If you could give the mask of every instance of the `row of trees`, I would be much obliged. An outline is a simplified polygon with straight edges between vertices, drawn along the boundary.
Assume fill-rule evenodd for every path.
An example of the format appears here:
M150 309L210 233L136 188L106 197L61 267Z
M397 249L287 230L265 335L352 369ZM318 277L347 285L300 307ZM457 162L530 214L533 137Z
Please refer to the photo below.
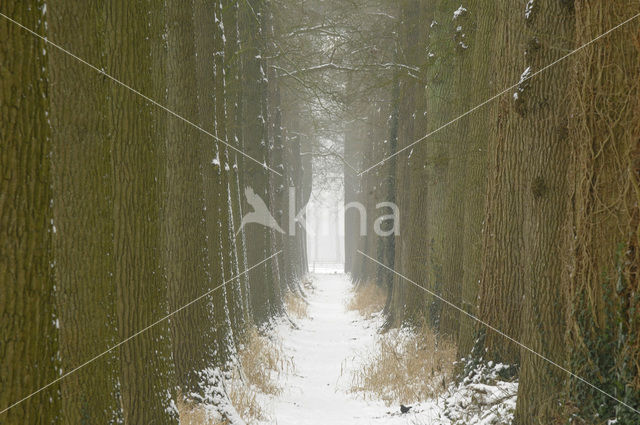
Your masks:
M636 1L621 0L603 2L543 0L508 2L402 0L384 10L395 18L391 31L395 36L388 47L396 63L403 64L379 91L383 94L352 106L364 119L346 130L345 158L362 171L392 154L398 155L362 175L362 179L346 178L346 199L375 205L377 199L396 201L401 211L401 234L392 241L374 236L358 237L358 219L347 216L347 270L357 280L374 280L390 290L386 311L389 326L425 322L443 337L457 341L460 358L509 363L520 381L516 417L517 424L549 423L572 415L580 423L638 423L637 413L458 311L355 252L360 249L630 406L640 408L640 290L638 276L640 153L640 21L634 19L569 56L563 56L639 13ZM438 128L514 84L519 84L444 128ZM417 144L412 143L435 130L439 130Z
M0 12L79 57L74 58L3 17L0 21L0 139L0 389L0 410L22 401L0 415L0 422L8 424L97 423L165 424L178 422L175 400L179 393L191 400L216 404L229 419L235 414L225 403L221 377L236 364L235 352L249 325L261 325L284 313L283 298L289 291L301 295L299 280L306 271L305 234L298 223L295 235L280 235L260 226L248 225L238 232L243 214L252 210L244 195L247 186L263 199L283 228L288 230L289 187L293 185L298 207L306 204L311 191L310 162L301 156L310 139L303 120L293 113L277 71L279 59L272 36L277 24L271 5L262 0L150 0L130 1L2 0ZM54 384L21 401L54 380ZM211 295L197 299L217 287Z

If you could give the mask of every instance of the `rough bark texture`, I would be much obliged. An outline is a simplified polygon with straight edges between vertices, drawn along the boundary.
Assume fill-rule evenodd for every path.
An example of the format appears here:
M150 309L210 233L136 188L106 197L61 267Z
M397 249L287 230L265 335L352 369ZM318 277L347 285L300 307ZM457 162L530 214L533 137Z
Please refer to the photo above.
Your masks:
M640 326L638 290L639 239L640 121L640 52L639 25L637 19L576 55L570 95L573 118L569 129L572 153L571 178L570 231L567 236L571 256L567 274L566 294L568 298L567 333L568 354L570 369L595 385L636 408L640 405L640 371L638 364L640 341ZM637 13L637 2L620 0L607 2L576 1L576 44L583 44ZM619 424L637 424L638 417L636 413L576 381L568 381L570 405L586 424L616 418ZM568 411L560 411L565 417Z
M112 159L114 170L113 204L114 230L114 275L117 291L117 312L119 337L122 341L148 326L168 313L167 282L162 260L164 243L161 208L165 181L165 157L166 115L134 94L118 86L112 86L110 97L118 100L111 104L112 128L119 130L113 133ZM112 3L108 11L108 70L150 97L164 101L165 49L161 36L164 30L164 17L162 13L162 2L147 0L132 5L127 2ZM120 346L121 389L125 423L131 424L150 423L177 423L177 413L173 407L173 362L169 328L166 320Z
M227 420L238 415L228 404L222 379L235 360L237 342L253 322L262 324L283 312L283 292L288 288L301 293L297 281L306 271L305 236L299 227L294 238L277 237L259 226L237 232L246 206L244 186L253 186L272 212L283 209L288 199L288 185L296 186L296 205L304 205L310 196L310 165L302 159L300 139L287 137L287 125L295 111L282 110L279 80L263 57L277 30L272 5L263 2L147 0L107 2L54 0L25 2L0 1L0 11L43 36L47 36L72 54L57 50L5 18L1 18L0 95L2 147L0 151L0 312L3 334L0 343L1 410L118 343L123 344L1 415L1 423L88 423L165 424L178 422L174 401L177 388L184 397L216 406ZM263 162L286 171L283 179L273 177L269 170L241 157L191 125L144 99L146 96ZM285 262L270 261L165 320L167 316L283 248L288 250ZM133 91L95 70L99 69L131 87Z
M225 280L225 260L231 253L228 247L223 246L223 234L229 227L224 224L228 218L228 196L225 169L224 146L215 141L212 137L203 133L200 135L202 148L200 165L203 181L203 194L205 205L205 219L207 254L207 287L212 288L222 284ZM198 122L202 128L225 141L224 123L217 123L217 101L223 94L216 78L216 58L217 48L215 35L217 2L196 0L194 10L194 17L196 38L197 66L197 82L199 90L198 103ZM226 287L222 287L205 300L212 321L208 327L214 336L208 343L213 345L215 359L219 365L223 365L230 360L231 348L231 326L226 301Z
M113 198L112 121L109 93L112 82L60 51L54 49L49 56L51 75L51 116L53 151L53 211L56 230L54 237L56 292L60 326L60 353L62 371L69 371L118 342L113 245L114 222L112 212ZM119 365L117 352L112 352L61 382L62 422L71 424L111 423L122 419L119 385ZM51 12L48 20L51 38L101 68L105 62L105 44L102 36L107 22L106 7L99 2L89 1L78 4L62 0L47 2ZM78 32L88 35L78 38Z
M487 165L487 143L493 132L491 124L495 122L496 102L480 108L461 120L458 130L458 135L464 148L460 149L460 155L464 156L463 181L462 204L464 219L462 230L463 257L449 260L462 262L462 276L460 300L460 307L466 311L475 314L477 310L476 301L479 280L481 276L483 227L484 223ZM467 13L460 17L466 26L464 43L470 51L469 58L461 72L460 90L465 94L461 105L466 110L481 103L498 91L494 74L495 63L486 59L494 54L494 27L497 8L495 3L488 4L479 0L466 3ZM474 321L464 315L460 315L458 342L459 357L465 357L470 353L474 343L476 325Z
M167 276L169 287L169 302L171 311L176 310L209 290L207 274L206 241L207 235L204 218L203 182L200 161L203 151L200 132L180 121L169 119L167 123L167 158L166 177L167 181L165 217ZM167 16L167 103L171 109L186 117L197 117L199 88L196 76L195 34L193 1L169 1L166 8ZM171 321L172 339L177 383L183 395L190 397L202 395L203 379L199 373L211 364L213 334L208 300L203 300L176 314Z
M225 58L226 92L227 141L238 148L241 148L242 132L241 96L242 92L242 65L238 55L241 48L239 29L239 3L232 0L222 0L222 20L225 30ZM230 206L232 210L230 231L232 235L231 242L233 246L235 257L235 272L239 273L249 267L246 261L246 243L245 232L236 233L239 229L244 212L242 206L244 195L244 189L239 186L242 174L240 167L242 160L239 153L229 150L230 173L229 182L231 195L230 200ZM251 320L251 311L249 297L248 275L243 275L234 284L238 291L238 297L230 308L237 311L231 314L236 333L240 333Z
M47 53L44 43L3 18L0 22L0 113L0 137L2 146L0 153L0 333L0 409L4 409L55 379L59 373L58 362L54 289L52 248L51 173L50 166L51 144L48 116L49 110ZM0 422L7 424L56 424L59 419L59 388L52 388L50 392L42 392L0 415ZM45 16L42 2L5 1L0 2L0 10L32 29L41 33L45 31Z
M520 136L521 112L522 99L516 100L508 94L495 100L497 104L497 117L493 137L489 138L488 155L488 174L483 247L482 274L480 279L478 297L478 314L480 318L515 339L519 340L523 289L522 261L523 247L522 231L523 209L523 195L527 189L522 174L522 164L525 160L523 140ZM502 89L516 82L526 68L522 51L525 40L518 25L507 19L499 19L495 26L496 40L496 49L502 52L495 61L497 87ZM509 343L501 336L480 326L478 344L487 348L485 357L508 363L516 363L520 360L518 346ZM503 5L501 16L521 16L523 10L520 4L510 3Z
M430 181L430 194L427 205L427 216L429 232L428 278L434 290L447 300L458 306L462 303L461 290L464 256L463 234L459 231L464 223L463 199L467 189L464 179L468 157L467 152L468 144L465 138L468 121L463 119L452 124L429 137L424 143L428 154L427 165ZM474 33L468 10L455 17L452 13L460 6L456 1L442 0L434 4L434 15L428 36L427 47L429 59L426 65L427 78L426 95L427 131L433 131L466 111L466 94L464 84L469 78L469 37ZM431 319L441 334L456 340L460 321L460 311L435 300L430 314L438 319Z
M425 214L428 204L428 198L431 188L428 170L428 148L424 146L417 146L399 154L397 161L406 163L404 167L398 167L397 188L404 188L397 198L401 214L401 235L395 246L396 256L395 260L396 268L400 267L401 273L433 290L432 283L426 279L425 261L427 261L429 246L429 223ZM399 79L398 148L402 149L426 133L427 122L425 88L425 84L414 76L403 73ZM420 1L408 0L400 3L399 42L398 50L400 59L412 66L423 67L424 63L415 53L426 50L428 26L423 22L432 22L433 7ZM396 276L393 283L392 306L394 323L398 324L405 322L420 323L433 300L427 293ZM422 71L418 76L423 77Z
M548 70L542 78L534 78L519 92L521 104L521 121L519 138L524 142L524 154L527 160L523 165L523 226L524 252L523 273L524 283L521 342L530 348L559 364L564 364L564 313L566 306L562 288L563 267L566 261L566 248L562 242L565 228L568 196L567 172L570 155L567 126L569 121L567 95L570 72L569 63L563 63ZM528 17L523 17L521 24L527 27L526 64L532 72L556 60L572 47L574 24L573 9L571 5L553 1L539 1ZM516 420L522 424L548 423L552 420L558 405L558 399L566 374L524 349L520 355L522 364Z
M241 58L244 79L242 100L243 131L243 150L251 157L266 164L270 164L268 152L269 138L267 124L267 114L266 101L267 97L266 64L262 57L265 51L262 19L264 15L265 5L262 0L250 0L240 6L241 27L240 32L243 46ZM252 270L249 275L251 303L254 321L259 324L266 322L280 308L278 301L273 298L274 287L279 283L273 281L274 271L271 263L267 263L264 268ZM244 176L241 185L242 195L248 187L267 204L271 198L268 170L251 160L243 157L242 161ZM247 240L247 260L250 265L259 262L271 253L272 231L268 228L250 223L245 229ZM253 210L244 196L243 210L248 212Z

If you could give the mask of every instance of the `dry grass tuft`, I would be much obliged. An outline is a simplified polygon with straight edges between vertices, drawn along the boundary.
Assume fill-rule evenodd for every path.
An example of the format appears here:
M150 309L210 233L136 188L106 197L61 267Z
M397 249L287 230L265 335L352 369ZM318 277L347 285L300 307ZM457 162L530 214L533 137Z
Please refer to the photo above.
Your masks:
M446 390L453 372L457 349L454 344L437 337L428 327L424 326L416 332L406 329L399 330L395 329L379 336L375 349L358 370L353 372L351 391L360 392L384 401L388 405L403 403L408 404L422 401L437 396Z
M299 319L308 318L308 303L301 297L290 292L289 292L285 299L285 305L287 310L289 314L295 318Z
M248 425L259 424L269 419L261 405L258 399L258 394L254 389L238 380L235 379L227 384L227 390L229 397L235 409ZM181 425L230 425L229 421L223 419L212 409L196 403L190 403L183 399L177 403Z
M280 377L294 370L293 360L285 355L284 349L278 341L261 334L254 326L245 333L246 343L239 348L238 357L239 362L242 366L242 374L238 369L230 381L225 384L232 405L247 424L258 424L269 420L268 414L263 407L262 397L278 395L282 390ZM226 421L222 420L213 412L211 407L189 402L179 397L178 407L181 424L188 425L227 425Z
M354 289L353 295L348 305L348 309L357 311L362 315L367 317L383 309L386 301L387 295L385 290L376 284L368 282L358 284Z
M178 397L177 406L179 412L180 422L181 425L223 425L226 423L214 417L204 406L186 401L183 397Z
M244 374L248 383L256 388L264 394L272 395L276 395L280 394L281 388L278 382L281 376L288 374L294 370L293 358L286 356L284 349L281 343L266 336L260 334L256 328L253 328L248 331L247 338L247 343L239 349L239 359L242 365Z
M240 379L234 379L227 387L228 394L231 401L236 410L245 421L248 424L254 424L261 423L269 419L268 416L258 398L258 393L255 388L242 382Z

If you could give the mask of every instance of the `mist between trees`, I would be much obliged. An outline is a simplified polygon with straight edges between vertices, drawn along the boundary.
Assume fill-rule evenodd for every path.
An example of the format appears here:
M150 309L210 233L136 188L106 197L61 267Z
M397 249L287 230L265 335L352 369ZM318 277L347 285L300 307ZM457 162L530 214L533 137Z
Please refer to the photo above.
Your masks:
M424 322L457 345L458 357L473 362L503 361L520 380L516 419L518 425L560 422L637 424L637 414L477 323L356 252L361 250L630 405L640 409L640 298L638 282L640 214L640 20L632 21L533 78L526 77L640 12L637 1L535 0L528 1L372 0L142 0L138 1L0 0L0 11L111 76L105 76L0 16L0 409L4 409L232 277L238 279L0 415L1 424L169 424L179 422L175 404L178 393L199 401L213 387L217 403L226 397L219 381L237 362L236 349L252 325L263 325L286 313L283 300L288 293L301 296L300 280L308 271L304 227L287 235L253 224L236 231L250 207L242 192L248 186L263 200L282 229L289 229L289 187L295 187L295 205L306 205L312 192L335 186L334 176L344 174L344 204L359 202L369 212L365 229L374 229L378 203L397 204L402 231L360 232L357 210L345 212L345 267L355 281L374 281L387 290L386 328ZM515 88L402 152L410 144L519 81ZM194 124L189 124L112 80L119 80ZM245 270L281 250L281 254L242 275ZM232 416L221 402L221 414Z

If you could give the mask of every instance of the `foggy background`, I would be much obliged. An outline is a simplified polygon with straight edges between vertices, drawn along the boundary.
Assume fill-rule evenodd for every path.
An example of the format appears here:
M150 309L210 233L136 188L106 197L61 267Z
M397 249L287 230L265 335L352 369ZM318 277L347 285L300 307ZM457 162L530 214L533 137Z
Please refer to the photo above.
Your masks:
M324 176L328 183L319 189L314 189L307 207L307 243L310 272L330 272L337 271L342 272L344 268L344 200L343 179L341 175L334 174Z

